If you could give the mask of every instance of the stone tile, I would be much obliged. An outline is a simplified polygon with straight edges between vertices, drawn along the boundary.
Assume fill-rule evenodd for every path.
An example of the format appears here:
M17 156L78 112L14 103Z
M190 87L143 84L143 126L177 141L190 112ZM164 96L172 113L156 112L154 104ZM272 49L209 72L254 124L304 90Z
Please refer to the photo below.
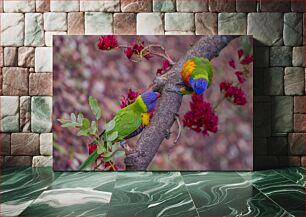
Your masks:
M270 95L283 95L284 93L284 84L283 86L284 78L284 68L280 67L270 67L272 68L268 68L266 72L264 74L264 85L265 94Z
M0 47L0 67L3 67L4 63L3 61L5 61L3 59L4 51L3 47Z
M195 30L194 15L193 13L165 13L165 31L193 31Z
M52 63L53 61L52 48L48 47L39 47L35 49L35 72L52 72L52 67L53 67Z
M305 123L306 119L306 115L304 114L294 114L294 132L306 132L306 127Z
M293 128L293 101L293 97L289 96L274 96L272 100L272 132L275 133L282 133L291 132Z
M43 15L40 13L26 13L25 16L25 46L44 46L44 38L43 19Z
M67 35L67 32L45 32L45 42L46 46L52 47L53 45L53 36L56 35Z
M39 134L31 133L12 133L11 136L11 151L12 155L35 155L39 154Z
M279 46L275 46L270 48L270 66L291 66L292 58L292 48L287 46L283 46L277 47Z
M294 12L304 12L304 0L291 0L291 11Z
M269 52L269 47L261 47L255 46L257 47L253 47L254 63L254 67L268 67L269 65L269 57L270 59Z
M120 12L120 0L103 0L95 1L81 0L80 3L80 11L84 11L99 12L97 11L104 12Z
M284 82L285 90L285 94L288 95L304 95L305 93L305 78L304 68L300 67L286 67L285 70Z
M301 165L301 157L295 156L280 156L279 158L278 156L279 162L279 167L294 167L292 166L296 167Z
M21 13L2 13L0 14L1 18L1 46L23 46L24 42L24 15Z
M282 0L277 2L277 3L273 1L267 0L260 0L260 10L263 12L286 12L290 11L290 0Z
M3 1L0 1L0 13L4 12L3 11ZM0 160L3 160L1 157Z
M301 167L302 165L305 169L306 165L306 157L304 156L302 157L301 158Z
M53 165L53 160L52 156L34 156L32 162L32 167L52 167Z
M195 16L195 23L196 31L195 31L197 35L217 35L218 33L218 28L217 23L218 17L217 13L207 13L203 12L205 13L196 13Z
M85 30L84 23L84 13L80 12L74 12L72 13L68 13L68 35L83 35Z
M164 33L163 18L163 14L159 13L138 13L137 16L137 34L142 35L163 35Z
M208 0L209 2L209 11L214 12L235 12L235 1L231 0Z
M294 96L294 113L306 113L306 105L305 107L306 101L306 97L304 96Z
M5 156L4 161L5 167L27 167L32 165L32 156Z
M43 155L48 155L46 156L52 155L53 147L53 134L51 133L44 133L40 134L40 154Z
M239 12L256 12L256 0L236 0L236 11Z
M4 8L4 12L34 12L35 10L35 0L27 0L23 1L17 0L4 0L3 4Z
M37 95L38 96L52 96L53 94L53 77L52 73L31 73L29 77L29 95L33 96Z
M156 12L174 12L175 10L176 1L174 0L153 0L153 11Z
M17 66L18 55L17 48L15 47L5 47L4 50L4 66Z
M121 11L124 12L151 12L152 10L152 0L121 0Z
M32 97L31 102L31 130L32 132L41 133L46 133L50 132L52 125L52 97L40 97L36 96L38 97Z
M263 170L268 169L277 168L279 163L278 162L278 158L275 156L254 156L253 165L254 165L253 168L255 170Z
M3 88L2 90L3 86L2 88L3 81L2 68L1 66L0 68L0 97L3 93Z
M182 0L176 0L176 7L178 12L204 12L208 11L208 0L188 0L190 1Z
M31 47L19 47L18 50L18 66L23 67L34 67L35 65L35 61L34 63L35 57L34 59L35 53L35 48Z
M262 137L266 137L271 136L271 103L254 103L254 114L253 121L254 131L254 138Z
M289 133L288 138L289 147L289 151L291 155L305 155L305 139L306 134L302 133Z
M18 132L19 130L19 97L15 96L1 96L0 99L0 131L3 132Z
M23 132L30 132L30 128L31 114L31 97L29 96L22 96L24 97L20 97L20 131Z
M219 13L218 16L218 34L221 35L245 35L246 33L246 31L247 17L245 13Z
M119 35L135 35L136 33L136 14L132 13L115 13L113 19L114 19L113 22L114 34Z
M288 153L288 142L287 137L283 136L285 137L272 137L268 138L268 155L287 155Z
M80 2L78 1L72 0L74 1L65 1L55 0L51 0L50 3L50 7L51 11L58 12L64 12L79 11L80 7Z
M0 133L0 155L10 155L10 141L11 135L7 133Z
M27 68L13 67L4 67L3 70L3 94L9 96L17 96L28 95L28 89L29 85L28 80L29 73Z
M268 147L267 138L261 138L255 137L253 143L253 152L254 156L266 156L268 152Z
M303 14L301 13L285 13L284 18L284 29L283 33L284 37L284 44L287 46L298 46L303 44Z
M67 14L65 13L60 13L46 12L48 13L44 13L44 27L45 31L66 31L67 29Z
M164 35L195 35L195 33L190 31L168 31L164 33L166 34Z
M281 13L249 13L248 15L247 34L249 35L253 35L254 41L256 40L261 44L269 46L281 45L283 44L283 40L282 36L283 32L283 14ZM266 33L269 32L269 34Z
M292 60L292 65L295 66L301 66L305 67L306 66L305 61L306 63L305 59L306 59L305 47L293 47Z
M267 68L254 68L254 76L253 81L254 79L253 86L254 86L253 89L254 89L253 92L254 96L260 96L264 95L264 74L267 70Z
M49 12L50 10L50 0L36 0L36 12Z
M85 34L90 35L108 34L112 34L113 30L112 25L113 22L112 15L111 13L97 12L85 12Z

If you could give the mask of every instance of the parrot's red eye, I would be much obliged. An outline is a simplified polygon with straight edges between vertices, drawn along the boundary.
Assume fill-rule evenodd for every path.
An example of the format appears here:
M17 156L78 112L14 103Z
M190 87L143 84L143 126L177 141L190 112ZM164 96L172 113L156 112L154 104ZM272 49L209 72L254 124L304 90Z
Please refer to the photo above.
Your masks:
M156 92L157 98L160 98L161 94L158 92Z

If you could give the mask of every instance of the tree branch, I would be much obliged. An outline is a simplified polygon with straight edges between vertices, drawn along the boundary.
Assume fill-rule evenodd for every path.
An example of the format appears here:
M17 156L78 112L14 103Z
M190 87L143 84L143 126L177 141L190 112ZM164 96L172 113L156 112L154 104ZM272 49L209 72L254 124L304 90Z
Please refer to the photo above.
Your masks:
M173 92L165 91L168 89L172 89L176 88L176 83L181 82L180 73L181 69L186 60L194 56L203 57L210 59L216 57L219 53L229 42L235 38L235 36L202 36L190 49L164 76L156 78L152 87L151 87L153 91L158 91L162 93L162 96L160 100L160 104L150 122L150 125L145 128L137 142L137 145L133 152L127 154L125 161L127 170L146 170L166 135L169 131L175 120L175 116L178 112L180 108L182 100L182 95Z

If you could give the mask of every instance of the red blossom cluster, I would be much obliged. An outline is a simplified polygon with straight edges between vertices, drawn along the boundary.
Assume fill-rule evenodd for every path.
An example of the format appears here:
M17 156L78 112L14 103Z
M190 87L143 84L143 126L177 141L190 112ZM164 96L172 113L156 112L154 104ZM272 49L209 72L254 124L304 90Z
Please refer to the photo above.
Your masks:
M253 56L249 54L248 54L243 58L242 58L244 54L244 51L241 49L239 49L238 52L238 56L241 64L243 65L247 65L251 63L252 61L253 63Z
M131 59L133 55L140 56L142 55L144 58L148 60L153 57L152 54L151 55L149 51L142 51L145 49L144 42L145 41L139 42L141 41L135 41L131 43L129 47L127 47L124 51L125 54L128 59Z
M130 90L129 88L128 93L126 97L125 96L120 99L120 107L123 108L129 105L135 101L136 99L140 94L139 92L135 91L134 92L131 88Z
M213 133L216 133L218 129L218 117L215 113L210 103L209 103L205 101L204 100L202 95L194 95L192 96L192 100L190 103L190 111L185 114L184 117L183 122L184 126L189 128L196 132L201 132L205 135L209 135L208 132L209 131Z
M108 168L108 171L117 171L118 169L118 167L111 161L109 162L105 162L103 163L104 167L104 168ZM97 144L91 143L92 144L88 144L89 155L91 155L97 148ZM103 159L103 153L99 155L97 159Z
M115 36L111 35L107 36L102 36L97 39L99 39L98 48L102 50L108 50L118 47L118 42Z
M169 61L166 59L164 59L162 65L162 67L158 69L157 70L156 74L158 75L162 75L163 74L168 70L169 70L171 66Z
M229 82L228 81L224 81L220 83L220 89L223 93L224 91L224 96L229 100L233 102L234 104L239 105L245 105L247 102L246 96L245 92L238 87L233 85Z

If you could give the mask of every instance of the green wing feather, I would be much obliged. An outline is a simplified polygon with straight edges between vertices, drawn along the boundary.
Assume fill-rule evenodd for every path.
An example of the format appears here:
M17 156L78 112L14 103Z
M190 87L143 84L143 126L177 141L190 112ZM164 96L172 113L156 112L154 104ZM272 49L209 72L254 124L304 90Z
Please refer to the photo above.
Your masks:
M193 57L193 61L196 63L196 67L193 71L191 75L193 77L200 74L204 74L204 76L208 78L208 87L210 86L212 81L213 75L213 70L212 65L208 59L207 58Z
M135 131L141 126L142 122L141 117L141 113L138 112L132 109L132 107L127 107L118 111L114 118L115 120L115 126L113 130L111 131L113 132L117 131L118 133L118 139L121 140L123 139Z

